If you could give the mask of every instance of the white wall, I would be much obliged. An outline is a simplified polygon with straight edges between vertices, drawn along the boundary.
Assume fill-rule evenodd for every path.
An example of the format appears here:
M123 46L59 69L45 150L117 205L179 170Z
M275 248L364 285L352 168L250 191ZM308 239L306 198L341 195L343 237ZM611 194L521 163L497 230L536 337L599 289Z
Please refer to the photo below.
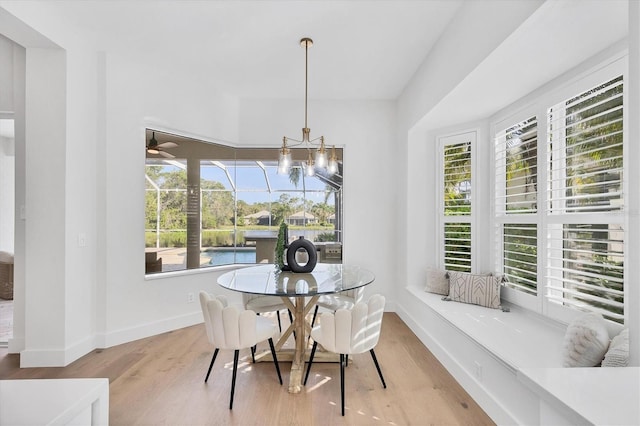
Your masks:
M398 120L397 137L405 172L399 185L399 206L403 207L397 214L404 217L404 228L401 232L403 249L407 254L399 270L399 281L406 285L420 285L425 281L427 267L436 265L438 242L436 232L436 187L437 151L435 143L435 135L470 130L484 131L480 122L467 123L468 118L460 116L455 120L456 126L447 128L440 119L430 119L430 115L454 88L459 85L528 17L541 5L542 1L498 2L469 2L464 5L404 90L398 101ZM448 117L456 117L458 107L448 109ZM415 238L416 234L425 239ZM482 34L481 38L472 34ZM468 102L478 102L470 98ZM482 141L482 133L477 140Z
M14 223L15 219L14 215L15 207L15 138L4 136L0 133L0 251L14 252ZM0 113L0 126L9 126L13 127L13 119L3 119Z
M14 201L15 175L15 137L12 136L14 103L14 71L16 65L14 59L16 48L15 44L0 35L0 251L14 252L14 217L15 205Z
M393 291L397 284L395 265L398 260L397 243L398 224L397 211L397 176L400 171L398 154L394 142L395 120L395 103L390 101L351 101L324 100L309 102L308 122L312 138L324 136L326 144L344 147L344 262L357 264L374 272L376 279L373 284L366 287L365 294L383 293L388 299L387 309L393 310L395 305ZM245 100L240 102L240 144L248 146L278 146L284 136L301 139L301 130L304 125L304 103L300 100Z
M210 90L206 82L194 82L186 76L160 75L154 64L136 67L119 58L88 50L69 33L52 33L36 11L18 7L15 11L20 20L0 8L0 21L5 35L26 47L26 93L20 103L26 105L25 166L26 182L16 195L18 200L25 196L26 216L24 235L16 234L25 251L15 263L24 262L24 278L16 287L14 340L9 344L12 351L21 351L21 366L44 366L65 365L96 347L108 346L199 322L201 317L197 303L187 304L187 293L216 287L214 274L199 274L149 281L144 280L144 127L148 125L210 138L237 140L237 100ZM42 35L23 23L30 22Z
M104 215L98 222L100 241L104 241L104 256L99 256L105 276L100 281L106 304L104 317L99 319L101 324L99 346L107 346L202 321L198 303L187 303L187 294L204 289L211 291L216 289L216 273L184 275L171 278L144 280L144 195L145 127L149 126L210 139L237 140L238 121L237 116L238 105L235 99L217 92L205 81L194 81L186 76L164 75L151 64L147 66L137 66L121 58L106 55L106 117L104 155L98 156L99 168L105 175L98 178L101 183L98 197L105 200Z

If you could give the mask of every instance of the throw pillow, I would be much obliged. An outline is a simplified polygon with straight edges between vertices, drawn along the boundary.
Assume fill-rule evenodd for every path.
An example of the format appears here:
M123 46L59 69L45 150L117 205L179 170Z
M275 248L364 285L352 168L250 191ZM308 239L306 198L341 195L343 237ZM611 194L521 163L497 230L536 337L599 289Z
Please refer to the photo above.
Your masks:
M446 296L449 294L449 280L447 275L447 271L434 268L429 268L427 271L427 280L425 288L425 291L433 293L440 294Z
M628 366L629 360L629 329L624 329L622 332L613 338L605 355L601 365L603 367L624 367Z
M483 306L496 309L500 308L500 278L492 275L482 275L453 271L449 271L449 296L451 300L455 301Z
M609 337L605 322L602 316L596 313L587 313L580 316L570 323L565 334L563 344L563 367L592 367L600 365L609 346Z

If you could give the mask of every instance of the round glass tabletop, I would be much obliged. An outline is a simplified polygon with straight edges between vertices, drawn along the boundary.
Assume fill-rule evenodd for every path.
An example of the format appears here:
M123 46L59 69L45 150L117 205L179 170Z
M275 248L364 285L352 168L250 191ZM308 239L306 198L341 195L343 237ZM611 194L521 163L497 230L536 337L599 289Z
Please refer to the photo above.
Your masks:
M328 264L318 263L312 273L303 273L283 272L276 269L275 265L271 264L260 265L231 271L220 276L217 281L220 286L228 289L245 293L291 297L309 296L336 293L361 287L369 284L374 281L375 277L373 273L360 267L341 264Z

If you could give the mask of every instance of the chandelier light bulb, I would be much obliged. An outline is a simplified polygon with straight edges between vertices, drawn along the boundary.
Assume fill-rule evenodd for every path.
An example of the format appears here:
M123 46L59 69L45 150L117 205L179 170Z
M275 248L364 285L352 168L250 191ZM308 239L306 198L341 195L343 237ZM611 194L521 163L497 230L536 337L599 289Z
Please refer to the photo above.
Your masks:
M315 155L315 165L320 168L325 168L327 165L327 155L324 142L324 137L321 137L320 140L321 141L320 146L316 152Z
M280 148L277 174L288 174L290 170L292 163L291 151L286 145L287 139L285 136L283 139L283 145L281 149Z
M314 162L312 157L311 152L309 152L309 156L306 165L306 175L310 177L315 175L315 171Z
M334 160L330 160L328 164L327 169L328 173L332 175L336 173L338 170L338 166L337 161Z

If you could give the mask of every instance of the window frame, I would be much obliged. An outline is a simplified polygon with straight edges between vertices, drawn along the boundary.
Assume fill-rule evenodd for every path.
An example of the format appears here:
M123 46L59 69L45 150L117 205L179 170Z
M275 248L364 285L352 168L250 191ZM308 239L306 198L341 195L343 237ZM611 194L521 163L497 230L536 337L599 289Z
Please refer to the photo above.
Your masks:
M471 129L465 131L441 135L437 136L437 144L438 190L436 191L438 198L437 204L438 208L437 218L438 222L438 254L437 261L440 268L446 269L445 249L446 251L445 230L446 225L460 223L464 224L467 223L471 226L470 241L470 272L476 272L477 264L476 243L475 245L477 231L475 224L475 219L477 216L476 208L474 201L475 195L475 183L477 174L476 169L476 147L479 133L478 129ZM470 202L471 212L467 215L445 215L444 191L445 177L445 164L444 151L446 146L456 145L469 142L470 151L471 169Z
M629 204L628 168L629 163L628 134L628 61L626 52L618 52L605 61L586 70L570 79L566 79L554 87L546 86L544 91L540 90L535 98L520 109L505 109L506 113L490 119L490 141L493 152L490 160L492 200L491 218L493 230L492 234L493 242L492 261L495 271L500 273L503 269L502 260L503 254L501 226L506 223L521 222L531 216L531 222L538 225L538 276L537 295L532 295L516 289L502 286L502 299L506 301L529 309L557 321L568 323L583 311L551 302L546 296L548 291L546 275L548 274L549 260L547 233L549 226L578 223L593 224L604 223L601 217L612 213L567 213L559 214L548 211L549 195L548 120L547 109L622 75L623 85L623 144L622 195L625 205ZM537 187L537 213L522 215L499 215L496 203L496 189L501 185L496 180L496 172L495 138L498 132L533 116L537 119L538 160ZM615 220L607 219L605 223L618 224L624 226L624 282L628 284L629 232L629 209L623 207L622 211L614 213ZM624 323L628 325L629 315L628 287L624 288ZM623 328L623 324L608 321L614 329Z
M335 147L341 165L338 172L330 176L319 174L314 177L306 176L303 172L299 174L299 185L292 185L291 190L278 186L274 188L265 168L276 170L278 149L274 148L237 147L208 142L188 136L153 128L146 128L146 140L152 132L178 142L177 147L171 148L170 154L176 156L167 158L145 155L145 181L153 186L146 172L146 168L154 164L163 167L168 163L177 160L185 164L184 169L187 176L187 188L183 190L188 193L192 187L197 191L195 202L185 207L188 221L190 216L198 225L179 230L186 233L186 237L190 242L196 237L194 231L197 227L197 238L200 251L218 246L203 247L203 192L220 193L230 193L233 201L229 205L233 210L232 224L233 244L229 249L234 251L234 263L194 266L189 256L194 257L193 244L185 246L186 267L165 269L158 271L145 271L145 278L151 279L155 277L223 269L247 264L236 259L236 253L244 248L239 244L238 234L240 233L238 221L238 202L253 193L262 193L267 194L269 210L273 216L272 206L278 203L278 195L292 191L299 194L303 211L311 213L312 202L331 196L330 200L322 203L333 207L333 220L326 220L333 226L326 230L318 228L308 229L306 224L295 234L290 231L290 236L295 235L304 235L307 239L311 235L319 234L321 244L338 244L344 248L344 211L343 148ZM237 187L238 169L245 166L262 168L266 187ZM226 173L225 188L203 189L204 166L218 167ZM145 239L148 231L156 232L155 245L145 247L145 262L147 252L164 248L158 245L160 231L157 226L153 230L145 227ZM307 149L292 149L296 166L306 158ZM268 232L276 236L279 226L269 220ZM215 163L232 163L231 171ZM331 243L323 233L331 232L335 240ZM190 206L196 207L197 198L198 214L189 213ZM309 186L307 179L314 179L320 182ZM198 183L189 184L189 179L197 179ZM145 204L149 189L145 186ZM262 237L265 232L261 229L257 232ZM291 177L287 176L283 180L289 181ZM189 171L191 166L198 169ZM253 231L253 229L245 229L242 231ZM291 220L286 216L285 221Z

